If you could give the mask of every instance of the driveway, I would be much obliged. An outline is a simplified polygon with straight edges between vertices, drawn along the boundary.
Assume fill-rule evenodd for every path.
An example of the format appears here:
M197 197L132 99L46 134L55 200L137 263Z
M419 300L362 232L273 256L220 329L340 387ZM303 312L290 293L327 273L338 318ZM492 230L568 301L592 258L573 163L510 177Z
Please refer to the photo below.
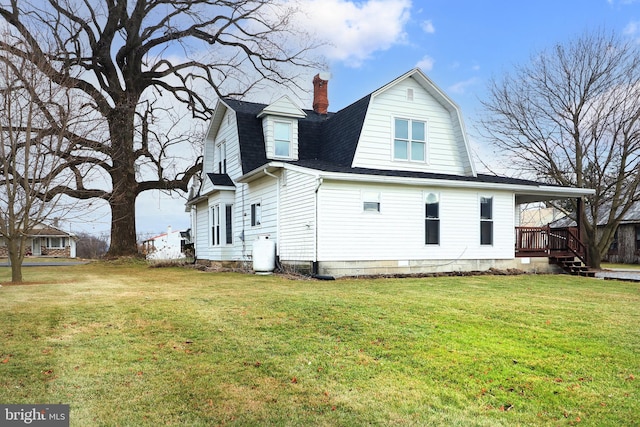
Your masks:
M608 270L603 270L596 273L596 278L600 278L604 279L615 280L636 281L640 281L640 270L636 269L617 269L613 270L607 269Z

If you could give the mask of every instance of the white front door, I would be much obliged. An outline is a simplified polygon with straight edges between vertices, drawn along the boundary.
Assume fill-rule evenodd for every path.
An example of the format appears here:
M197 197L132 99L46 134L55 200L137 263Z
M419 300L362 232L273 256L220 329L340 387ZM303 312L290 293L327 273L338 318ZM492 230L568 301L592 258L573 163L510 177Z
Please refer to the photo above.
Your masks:
M32 239L32 255L35 256L41 256L41 244L40 240L42 240L38 237Z

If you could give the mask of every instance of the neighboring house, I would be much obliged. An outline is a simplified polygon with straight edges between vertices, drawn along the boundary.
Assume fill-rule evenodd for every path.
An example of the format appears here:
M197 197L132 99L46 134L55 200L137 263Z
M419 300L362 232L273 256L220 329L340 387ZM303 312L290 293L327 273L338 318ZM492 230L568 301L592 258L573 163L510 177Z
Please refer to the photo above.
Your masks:
M168 226L167 232L150 238L142 242L142 252L148 259L157 260L168 260L185 258L185 246L190 243L189 231L173 231L171 226Z
M269 105L226 99L218 100L206 138L202 179L187 204L191 210L196 259L214 262L241 262L251 260L253 246L259 237L268 237L275 245L279 264L308 270L314 274L334 276L484 270L492 268L548 269L547 258L516 257L516 228L519 224L520 204L592 194L591 190L553 186L526 180L479 174L475 170L461 114L456 104L418 69L414 69L336 113L327 113L327 81L315 76L313 110L302 110L286 95Z
M38 225L27 233L28 237L25 252L27 256L42 256L59 257L76 258L76 236L70 233L65 232L53 226L42 225ZM8 250L5 241L0 238L0 257L8 257Z

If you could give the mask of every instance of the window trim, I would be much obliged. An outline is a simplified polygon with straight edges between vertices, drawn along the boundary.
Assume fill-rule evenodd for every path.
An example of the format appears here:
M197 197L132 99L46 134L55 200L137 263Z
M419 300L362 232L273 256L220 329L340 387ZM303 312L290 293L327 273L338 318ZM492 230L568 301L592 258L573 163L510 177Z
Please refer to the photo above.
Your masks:
M435 192L425 192L424 198L425 220L425 246L439 246L441 242L441 217L440 213L441 197L439 193ZM428 233L429 229L428 224L430 222L437 222L437 242L433 243L429 243ZM437 205L437 216L433 217L429 217L428 205L433 205ZM429 203L428 198L432 195L434 195L436 199L435 202Z
M253 203L252 203L250 207L250 223L251 227L260 227L262 223L262 208L261 201L257 201Z
M381 193L373 191L362 191L361 196L361 200L362 212L366 214L381 214Z
M293 146L293 122L284 120L273 120L273 152L275 158L284 158L288 159L292 158ZM278 139L276 137L276 125L281 124L287 125L289 134L287 141ZM287 142L288 146L287 155L278 154L278 142Z
M220 246L220 202L210 206L210 218L211 222L210 231L210 246Z
M494 196L482 195L478 199L479 205L480 237L479 241L481 246L494 246ZM483 217L483 210L482 206L484 198L490 200L490 208L489 217ZM486 242L486 239L483 239L483 227L484 223L490 225L489 229L490 233L489 238L489 242Z
M227 174L227 150L226 141L224 140L217 144L216 145L216 157L218 169L219 174Z
M63 236L53 236L51 237L47 237L45 243L47 249L63 249L67 246L65 241L65 237ZM56 239L60 242L60 246L54 246L50 243L52 239Z
M412 118L401 116L394 116L392 119L391 146L391 160L395 162L405 162L423 164L429 164L429 154L428 145L429 137L428 130L429 128L427 119L419 118L416 117ZM417 140L413 139L413 123L422 123L424 127L424 140ZM406 121L408 126L407 133L407 139L403 138L398 138L396 134L397 122L400 121ZM396 157L396 141L406 141L407 157L405 158L400 158ZM413 151L412 148L414 143L420 143L424 145L423 159L419 160L413 159L412 156Z
M225 204L225 244L229 245L233 244L233 204Z

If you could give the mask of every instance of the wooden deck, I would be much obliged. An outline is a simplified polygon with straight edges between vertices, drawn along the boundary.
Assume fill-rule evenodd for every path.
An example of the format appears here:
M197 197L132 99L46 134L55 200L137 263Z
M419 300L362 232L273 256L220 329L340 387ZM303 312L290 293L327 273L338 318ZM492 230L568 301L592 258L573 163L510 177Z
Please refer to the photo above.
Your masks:
M516 257L542 257L557 258L578 257L586 266L586 247L579 238L578 229L573 227L565 228L537 227L516 227L516 240L515 251Z

